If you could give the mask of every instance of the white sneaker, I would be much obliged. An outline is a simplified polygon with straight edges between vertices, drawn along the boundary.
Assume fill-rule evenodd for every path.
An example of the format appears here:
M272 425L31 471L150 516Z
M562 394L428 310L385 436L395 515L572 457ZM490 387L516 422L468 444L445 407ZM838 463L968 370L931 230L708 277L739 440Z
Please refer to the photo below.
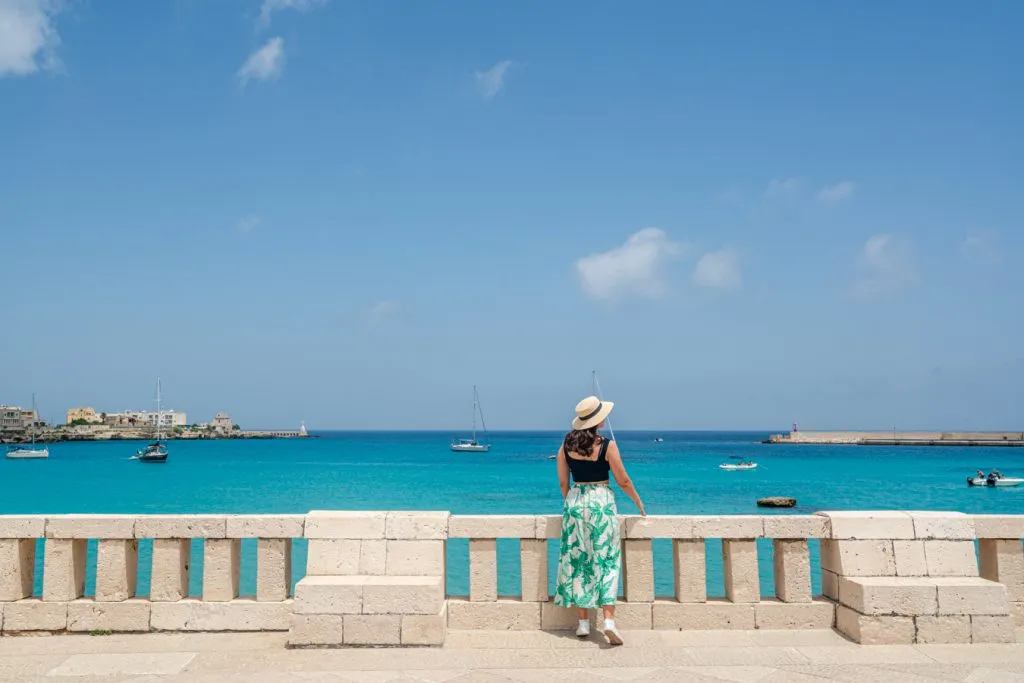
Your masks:
M623 640L621 635L617 629L613 619L606 619L604 622L604 627L603 632L609 643L614 646L619 646L623 644Z
M589 620L579 620L578 625L576 632L576 636L580 638L584 638L589 637L590 633L591 633Z

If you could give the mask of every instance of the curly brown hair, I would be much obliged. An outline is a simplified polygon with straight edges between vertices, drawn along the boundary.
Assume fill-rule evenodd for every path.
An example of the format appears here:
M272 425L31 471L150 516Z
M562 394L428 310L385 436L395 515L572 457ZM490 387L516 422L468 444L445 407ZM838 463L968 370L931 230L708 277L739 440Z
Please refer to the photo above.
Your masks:
M595 444L599 444L603 438L598 433L598 427L596 426L587 429L581 430L573 430L567 433L563 442L563 449L566 454L571 452L576 453L586 458L591 457Z

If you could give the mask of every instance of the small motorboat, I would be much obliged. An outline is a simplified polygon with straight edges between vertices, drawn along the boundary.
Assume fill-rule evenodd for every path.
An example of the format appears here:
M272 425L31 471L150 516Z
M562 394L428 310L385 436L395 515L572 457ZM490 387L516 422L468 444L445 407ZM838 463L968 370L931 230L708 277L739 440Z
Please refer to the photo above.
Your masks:
M655 443L663 443L664 441L665 440L661 437L656 437L654 440Z
M723 470L733 471L746 470L752 470L758 467L757 463L753 462L741 462L739 463L724 463L719 465L719 468Z
M1016 478L990 475L986 477L968 477L967 482L969 487L1012 487L1019 486L1024 483L1024 478Z
M547 459L550 460L556 460L558 456L555 454L556 455L551 455L547 456Z

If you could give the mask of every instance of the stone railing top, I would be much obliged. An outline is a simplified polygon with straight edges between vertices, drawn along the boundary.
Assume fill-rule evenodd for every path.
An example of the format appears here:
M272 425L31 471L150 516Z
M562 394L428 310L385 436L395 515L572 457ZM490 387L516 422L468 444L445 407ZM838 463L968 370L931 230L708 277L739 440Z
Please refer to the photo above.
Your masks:
M561 532L561 515L452 515L448 512L390 511L314 511L307 514L261 515L115 515L93 514L0 516L0 538L109 539L232 538L287 538L385 540L496 539L557 539ZM859 539L924 540L1024 539L1024 515L971 515L955 512L909 511L826 511L808 515L681 515L619 516L623 539L689 539L712 538L751 539L759 538L855 540Z

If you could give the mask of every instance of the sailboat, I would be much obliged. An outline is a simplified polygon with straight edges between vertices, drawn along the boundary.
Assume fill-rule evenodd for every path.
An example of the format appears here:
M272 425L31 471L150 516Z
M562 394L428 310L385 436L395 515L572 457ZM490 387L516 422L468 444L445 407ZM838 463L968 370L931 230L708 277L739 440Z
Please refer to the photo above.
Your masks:
M157 384L157 394L156 441L150 444L143 450L137 451L135 458L141 462L156 463L166 463L168 456L168 451L166 447L162 442L161 399L161 383L158 377Z
M486 433L486 426L480 404L476 386L473 386L473 409L472 432L472 439L461 438L453 440L450 447L452 451L459 452L488 452L490 448L489 444L482 443L478 442L476 432L476 419L479 411L480 419L485 435Z
M40 448L36 448L36 428L38 420L38 415L36 411L36 405L35 396L33 393L32 402L33 421L31 427L31 445L27 447L25 446L10 446L5 456L10 459L45 459L49 457L49 452L48 447L44 446Z

